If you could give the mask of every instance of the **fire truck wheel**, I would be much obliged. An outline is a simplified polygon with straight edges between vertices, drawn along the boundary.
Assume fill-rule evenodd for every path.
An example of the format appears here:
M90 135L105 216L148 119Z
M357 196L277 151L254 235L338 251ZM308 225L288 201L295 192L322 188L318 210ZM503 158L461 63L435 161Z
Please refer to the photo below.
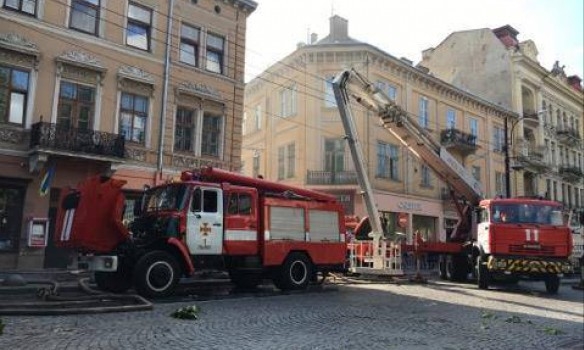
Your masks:
M477 256L476 261L477 284L480 289L488 289L490 278L489 272L485 264L483 264L483 260L481 256Z
M99 289L105 291L115 293L123 293L130 289L131 285L131 279L129 275L123 271L111 272L105 272L95 271L95 281Z
M152 251L142 256L138 261L135 267L134 274L134 282L136 290L140 295L154 298L170 296L174 291L179 279L179 266L175 258L165 251Z
M550 294L557 294L559 289L560 284L560 280L558 276L556 275L550 275L545 278L545 283L546 291Z
M312 275L312 264L305 254L301 253L291 253L283 264L280 275L278 276L274 282L279 289L286 290L298 290L305 289L309 283Z

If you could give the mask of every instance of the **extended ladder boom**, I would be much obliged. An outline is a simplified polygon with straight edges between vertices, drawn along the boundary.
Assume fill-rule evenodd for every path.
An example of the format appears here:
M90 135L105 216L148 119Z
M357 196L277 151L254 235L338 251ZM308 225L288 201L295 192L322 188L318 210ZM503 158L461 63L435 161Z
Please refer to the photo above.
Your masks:
M390 99L364 77L354 70L345 70L337 76L333 82L333 87L338 107L344 124L353 121L344 119L352 119L348 102L350 97L368 109L377 114L386 129L414 154L428 165L436 174L442 180L454 191L456 195L475 205L483 198L482 186L446 149L436 142L426 129L422 127L414 120L408 116L407 112ZM350 138L356 139L356 134L351 134L352 131L345 127L345 131L349 134ZM354 160L363 163L363 159L354 158ZM365 191L370 190L362 186ZM374 230L376 226L372 223Z

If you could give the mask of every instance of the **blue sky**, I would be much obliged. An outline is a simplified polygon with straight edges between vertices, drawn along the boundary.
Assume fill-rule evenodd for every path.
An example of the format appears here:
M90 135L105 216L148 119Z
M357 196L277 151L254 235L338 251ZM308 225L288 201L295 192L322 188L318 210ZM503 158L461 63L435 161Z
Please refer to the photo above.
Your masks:
M534 40L539 52L538 60L543 67L550 70L557 59L564 66L567 75L578 75L584 79L584 19L584 0L578 0L416 0L397 1L392 0L257 0L258 8L248 19L247 31L246 74L248 80L269 66L294 51L298 42L307 42L309 33L316 32L321 39L328 34L329 17L333 13L349 20L349 34L354 38L378 47L396 57L407 57L416 63L421 60L421 51L436 46L452 32L480 28L495 28L508 24L519 31L518 40Z

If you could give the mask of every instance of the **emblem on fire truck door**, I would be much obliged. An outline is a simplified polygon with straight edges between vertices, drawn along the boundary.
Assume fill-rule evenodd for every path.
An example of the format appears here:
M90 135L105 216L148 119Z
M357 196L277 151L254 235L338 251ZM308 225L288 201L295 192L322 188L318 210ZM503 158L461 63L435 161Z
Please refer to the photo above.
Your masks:
M200 226L200 230L203 240L203 245L200 245L199 248L202 249L209 249L210 247L211 246L207 246L207 237L212 231L212 230L208 223L204 222L206 223L202 223L202 226Z

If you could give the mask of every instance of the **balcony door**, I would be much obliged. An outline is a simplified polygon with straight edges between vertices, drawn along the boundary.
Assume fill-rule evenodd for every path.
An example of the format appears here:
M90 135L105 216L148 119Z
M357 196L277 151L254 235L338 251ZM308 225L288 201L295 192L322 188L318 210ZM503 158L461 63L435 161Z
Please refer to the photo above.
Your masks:
M95 87L75 83L67 81L61 81L59 96L59 102L57 116L57 126L64 129L77 129L81 131L86 130L91 130L93 124L95 105Z

